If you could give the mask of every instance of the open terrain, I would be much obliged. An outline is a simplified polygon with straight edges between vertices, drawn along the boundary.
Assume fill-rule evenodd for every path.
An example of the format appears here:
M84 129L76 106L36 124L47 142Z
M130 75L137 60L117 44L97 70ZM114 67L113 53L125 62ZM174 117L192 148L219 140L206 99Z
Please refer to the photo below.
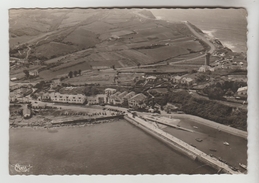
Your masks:
M209 49L198 39L196 33L192 29L193 26L189 23L183 22L175 22L171 23L163 20L156 19L149 10L127 9L129 10L115 9L111 10L107 9L92 9L82 10L84 9L72 10L67 9L61 10L32 10L14 9L9 11L10 35L10 56L32 64L36 61L40 61L42 67L48 67L51 69L40 71L40 78L45 79L50 79L69 72L68 68L75 70L79 68L82 70L106 68L113 66L116 68L122 68L133 67L139 65L155 64L180 61L184 59L196 57L202 58L204 52ZM18 68L17 66L12 67L11 75L20 77L25 69L31 70L31 65L29 68L21 64Z

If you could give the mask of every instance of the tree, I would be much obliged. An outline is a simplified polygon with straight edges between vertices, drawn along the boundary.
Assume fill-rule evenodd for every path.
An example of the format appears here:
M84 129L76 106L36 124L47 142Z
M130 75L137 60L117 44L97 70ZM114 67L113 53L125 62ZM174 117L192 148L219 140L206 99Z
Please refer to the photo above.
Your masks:
M141 64L139 63L137 64L138 68L139 68Z
M78 74L81 75L81 70L78 70Z
M62 76L60 79L60 81L62 81L66 78Z
M23 70L23 72L24 72L26 77L28 78L29 76L29 71L27 70Z
M77 71L74 71L74 77L76 77L78 73Z
M71 78L73 77L73 72L71 70L68 75L70 79Z
M211 87L208 89L208 93L207 93L209 98L212 99L221 99L223 97L224 93L224 91L219 87Z

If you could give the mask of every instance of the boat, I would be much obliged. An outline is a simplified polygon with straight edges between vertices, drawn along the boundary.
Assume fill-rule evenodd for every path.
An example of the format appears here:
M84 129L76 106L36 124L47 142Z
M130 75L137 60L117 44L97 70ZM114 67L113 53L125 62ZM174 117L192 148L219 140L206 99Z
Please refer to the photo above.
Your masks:
M194 139L199 142L202 142L203 140L199 138Z
M227 142L223 142L224 145L229 146L229 143Z
M239 166L245 169L246 170L247 170L247 166L241 163L239 163Z
M217 152L217 150L215 149L209 149L210 151Z

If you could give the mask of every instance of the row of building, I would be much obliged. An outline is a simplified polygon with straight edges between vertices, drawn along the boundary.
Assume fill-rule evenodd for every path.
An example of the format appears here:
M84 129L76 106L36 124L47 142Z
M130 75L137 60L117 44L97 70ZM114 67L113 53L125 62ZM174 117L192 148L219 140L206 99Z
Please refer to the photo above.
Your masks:
M192 86L190 85L194 84L194 79L190 78L192 77L182 76L178 76L179 75L175 76L168 76L168 79L172 81L172 83L179 84L183 84L188 86ZM146 83L145 81L144 85L148 82L153 82L158 78L154 76L149 76L144 79L146 79Z
M137 94L134 92L126 92L128 91L121 92L117 92L116 89L108 88L104 90L104 94L98 94L94 96L86 96L82 94L62 94L57 92L47 93L43 93L36 99L39 101L49 101L65 103L82 104L86 103L90 105L101 104L121 105L124 103L128 105L130 107L143 107L147 98L144 94L141 93Z

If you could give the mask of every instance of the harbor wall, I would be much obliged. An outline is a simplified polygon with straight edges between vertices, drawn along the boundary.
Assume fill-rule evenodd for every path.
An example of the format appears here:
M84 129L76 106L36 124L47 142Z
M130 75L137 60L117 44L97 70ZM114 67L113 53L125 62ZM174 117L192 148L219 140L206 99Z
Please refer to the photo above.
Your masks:
M106 120L118 118L123 118L123 115L118 115L114 116L109 116L94 118L77 119L71 119L67 120L63 119L62 120L54 121L50 122L54 125L57 124L66 124L79 123L86 122L84 123L95 121L102 120Z
M247 139L248 133L245 131L240 130L235 128L218 123L217 123L213 121L202 118L197 116L186 114L172 114L168 115L163 115L169 117L183 117L183 116L194 121L199 124L213 128L219 130L223 132L229 133L229 134L237 136L242 138Z
M137 117L133 117L132 114L128 114L123 117L127 120L127 121L137 126L146 132L161 140L167 144L174 149L190 158L194 160L197 160L208 165L213 168L217 170L219 171L217 172L222 172L230 174L237 174L241 173L238 171L234 171L226 164L213 157L211 157L203 152L197 149L177 138L171 135L152 125Z
M176 144L171 141L170 141L162 136L147 128L140 123L139 123L136 121L132 119L127 116L124 116L124 120L125 119L129 122L138 127L147 133L151 135L160 140L171 148L179 152L180 152L193 160L196 160L197 156L190 152L184 150L183 148Z

